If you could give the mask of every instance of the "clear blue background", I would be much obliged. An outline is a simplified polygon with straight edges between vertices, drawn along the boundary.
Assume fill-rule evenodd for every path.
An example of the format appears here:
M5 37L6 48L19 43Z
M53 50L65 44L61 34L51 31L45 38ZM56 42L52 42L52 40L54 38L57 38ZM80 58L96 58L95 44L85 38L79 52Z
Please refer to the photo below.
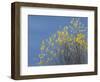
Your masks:
M40 43L43 39L47 39L51 34L57 32L58 29L65 26L66 25L68 25L73 17L57 16L43 16L39 15L41 16L37 15L29 15L28 18L28 66L32 66L36 65L37 62L39 62L38 55L40 52ZM82 22L87 28L87 17L77 17L80 18L80 22Z

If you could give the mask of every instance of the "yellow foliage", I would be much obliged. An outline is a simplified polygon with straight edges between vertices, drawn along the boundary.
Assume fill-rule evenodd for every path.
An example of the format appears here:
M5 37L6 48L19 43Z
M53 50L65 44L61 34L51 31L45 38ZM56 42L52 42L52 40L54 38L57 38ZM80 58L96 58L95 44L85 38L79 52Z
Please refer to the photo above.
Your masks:
M85 40L84 39L85 35L84 37L84 34L81 33L77 34L77 35L75 39L75 42L83 46L86 46L87 44Z
M60 46L65 43L66 43L68 34L67 30L66 32L60 31L62 32L59 31L57 32L58 36L57 41L56 39L57 42Z
M76 35L78 36L77 37L81 39L85 37L84 34L80 33Z
M72 38L68 37L70 38L67 38L67 41L70 42L72 41Z
M57 36L55 34L54 36L49 38L49 41L52 47L54 46L54 43L53 38Z
M40 48L41 52L42 53L37 56L40 58L40 62L39 60L38 64L50 64L48 63L53 61L53 63L56 62L52 60L55 58L59 58L61 54L62 56L66 55L67 58L67 56L72 57L69 55L73 55L72 56L74 55L69 53L74 53L74 51L78 53L77 50L77 49L80 50L81 53L81 50L84 51L84 49L87 50L87 37L82 33L84 32L80 31L80 26L79 19L76 19L74 17L70 23L71 24L67 26L69 27L65 26L61 29L60 29L56 32L53 34L54 33L50 34L50 35L46 40L42 40ZM69 52L67 55L66 51L66 49L68 53ZM78 33L79 30L81 33ZM76 47L77 46L79 47Z

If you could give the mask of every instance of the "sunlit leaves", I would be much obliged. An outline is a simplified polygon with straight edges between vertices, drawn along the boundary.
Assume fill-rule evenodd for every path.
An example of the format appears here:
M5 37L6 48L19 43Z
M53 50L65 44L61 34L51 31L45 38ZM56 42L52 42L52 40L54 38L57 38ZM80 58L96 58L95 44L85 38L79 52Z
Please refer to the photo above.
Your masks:
M77 35L75 39L75 42L85 47L86 47L85 35L81 33L77 34Z
M58 30L57 32L50 34L51 35L47 38L41 41L40 49L41 53L38 56L40 59L39 65L59 64L61 63L64 64L72 64L73 62L76 63L81 63L83 62L79 61L78 56L79 56L85 53L86 55L87 49L87 38L86 36L87 30L86 26L84 29L83 26L85 25L81 24L81 23L79 19L80 18L72 18L72 19L69 24L70 25L65 25L65 26L59 29ZM62 59L63 58L65 59Z
M58 35L57 40L56 40L59 45L62 46L63 44L66 43L68 34L67 30L66 31L64 30L64 31L58 31L57 34ZM64 32L65 31L65 32Z

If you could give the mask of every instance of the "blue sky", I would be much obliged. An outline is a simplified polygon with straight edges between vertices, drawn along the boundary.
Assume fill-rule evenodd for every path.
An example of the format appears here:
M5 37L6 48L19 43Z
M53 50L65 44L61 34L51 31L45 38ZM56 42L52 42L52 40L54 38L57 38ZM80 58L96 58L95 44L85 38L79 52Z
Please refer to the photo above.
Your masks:
M40 43L43 39L47 39L50 35L54 33L60 28L66 26L64 25L68 25L73 17L57 16L48 16L34 15L29 15L28 18L28 66L32 66L36 65L36 64L39 60L37 57L40 52ZM81 22L87 27L87 17L79 17Z

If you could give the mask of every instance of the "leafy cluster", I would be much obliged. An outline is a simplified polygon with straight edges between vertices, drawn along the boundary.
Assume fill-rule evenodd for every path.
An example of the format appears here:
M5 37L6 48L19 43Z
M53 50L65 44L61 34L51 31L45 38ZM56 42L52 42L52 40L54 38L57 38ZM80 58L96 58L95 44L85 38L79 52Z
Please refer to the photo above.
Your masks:
M70 25L67 25L58 30L57 32L51 35L50 36L49 38L41 41L40 49L41 53L38 56L39 60L38 65L61 65L76 64L83 64L87 63L87 27L86 27L80 22L79 18L72 18L72 19L69 24Z

